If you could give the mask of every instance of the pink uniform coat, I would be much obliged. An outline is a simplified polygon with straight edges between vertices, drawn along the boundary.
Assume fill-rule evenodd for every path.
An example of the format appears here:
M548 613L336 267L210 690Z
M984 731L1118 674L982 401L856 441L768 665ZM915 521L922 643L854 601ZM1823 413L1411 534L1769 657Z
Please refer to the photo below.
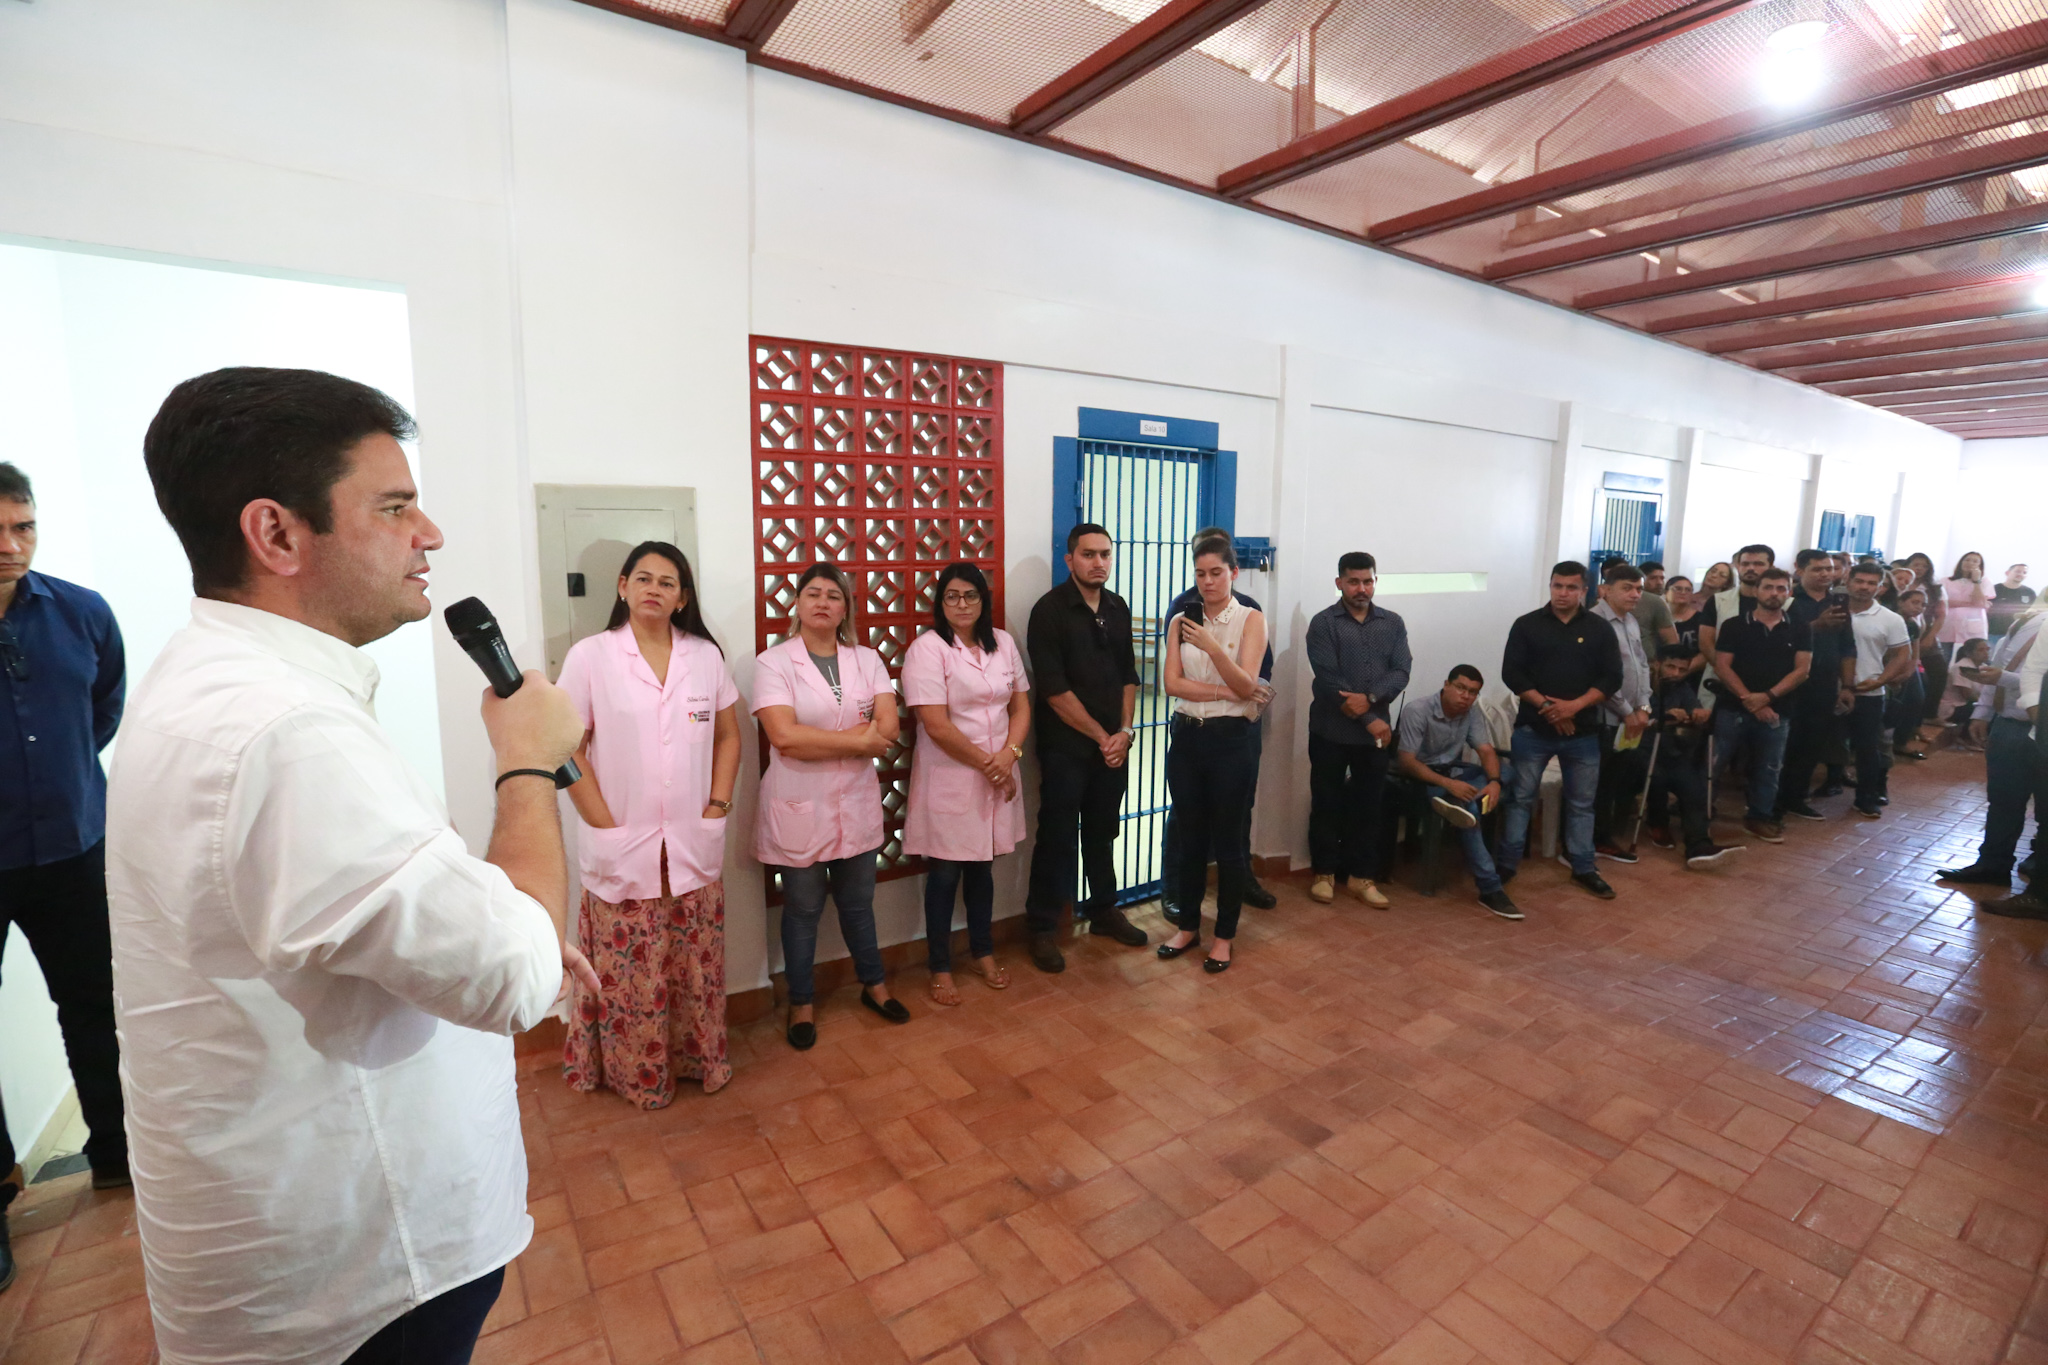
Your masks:
M914 746L904 831L906 853L957 861L987 861L1013 850L1026 834L1022 794L1008 801L977 771L949 756L926 734ZM1020 652L1007 631L995 631L997 650L990 654L960 638L951 646L933 630L921 635L906 652L901 674L907 706L946 705L952 721L969 743L988 752L1004 747L1008 736L1008 707L1011 696L1029 689Z
M802 867L878 850L885 840L879 779L872 759L861 757L821 760L792 760L771 747L769 762L761 782L753 853L766 866ZM876 697L894 691L885 666L874 649L841 645L837 652L844 698L835 699L831 686L811 661L800 636L761 653L756 659L754 713L771 706L793 706L797 724L827 730L844 730L874 718Z
M727 821L703 817L710 793L716 712L737 703L739 693L719 649L707 640L673 631L666 682L658 682L628 627L588 636L571 647L559 677L590 735L590 758L616 827L602 830L582 825L577 838L582 885L605 902L657 899L661 894L660 853L668 848L670 894L681 895L721 879Z

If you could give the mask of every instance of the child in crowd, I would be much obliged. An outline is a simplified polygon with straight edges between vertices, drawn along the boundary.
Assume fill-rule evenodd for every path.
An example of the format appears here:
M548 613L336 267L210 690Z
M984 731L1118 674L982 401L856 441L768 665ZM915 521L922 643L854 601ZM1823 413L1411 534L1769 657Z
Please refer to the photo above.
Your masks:
M1716 845L1711 838L1706 785L1706 747L1712 711L1703 704L1692 668L1697 651L1687 644L1664 644L1658 650L1652 711L1655 736L1645 735L1645 743L1654 743L1656 754L1650 805L1645 817L1651 842L1662 849L1674 846L1666 797L1676 797L1684 840L1686 866L1694 871L1711 867L1742 848Z
M1980 688L1978 670L1990 662L1991 644L1986 638L1973 638L1963 643L1957 653L1939 704L1938 717L1943 726L1935 741L1937 747L1945 745L1964 750L1981 751L1982 746L1970 738L1969 725L1975 711Z

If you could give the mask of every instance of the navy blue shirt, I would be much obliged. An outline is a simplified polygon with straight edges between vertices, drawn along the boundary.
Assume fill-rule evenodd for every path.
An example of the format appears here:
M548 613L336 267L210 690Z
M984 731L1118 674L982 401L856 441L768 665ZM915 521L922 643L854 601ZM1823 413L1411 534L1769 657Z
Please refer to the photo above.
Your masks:
M124 708L125 666L122 638L110 607L97 592L31 571L20 580L0 625L0 871L42 865L78 856L104 839L106 782L97 754L112 739Z

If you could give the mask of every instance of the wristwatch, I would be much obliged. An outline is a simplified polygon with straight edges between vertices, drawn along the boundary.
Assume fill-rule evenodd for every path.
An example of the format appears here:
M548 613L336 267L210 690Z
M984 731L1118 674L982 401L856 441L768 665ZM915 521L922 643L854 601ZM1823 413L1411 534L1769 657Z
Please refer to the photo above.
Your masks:
M1009 750L1017 760L1021 760L1024 756L1024 751L1022 745L1010 745Z
M706 804L718 808L723 812L729 814L733 808L733 802L712 797L707 799Z

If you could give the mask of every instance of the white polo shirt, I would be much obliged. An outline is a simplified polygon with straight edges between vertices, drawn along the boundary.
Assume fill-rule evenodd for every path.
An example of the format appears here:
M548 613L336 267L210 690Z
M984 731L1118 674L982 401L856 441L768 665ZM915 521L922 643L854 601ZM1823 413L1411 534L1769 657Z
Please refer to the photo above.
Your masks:
M1866 611L1851 613L1850 621L1856 650L1855 681L1859 684L1881 676L1884 671L1886 654L1891 650L1909 644L1909 635L1904 619L1895 612L1874 602Z

